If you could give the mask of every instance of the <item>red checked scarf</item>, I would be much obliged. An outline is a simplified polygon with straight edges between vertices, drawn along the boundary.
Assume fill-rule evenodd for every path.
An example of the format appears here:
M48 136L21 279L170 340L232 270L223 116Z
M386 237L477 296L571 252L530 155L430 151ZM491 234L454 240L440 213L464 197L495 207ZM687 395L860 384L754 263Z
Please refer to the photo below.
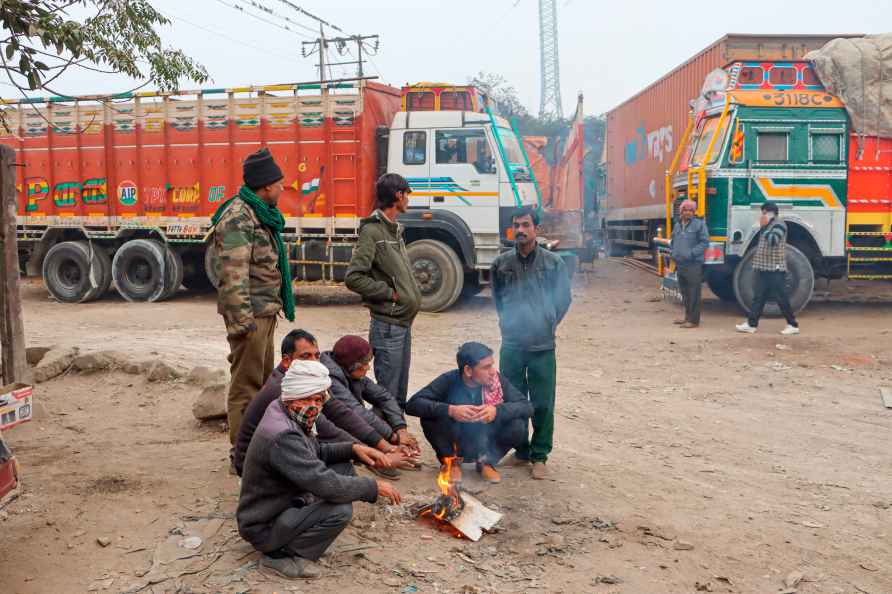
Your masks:
M484 404L496 406L500 404L504 401L502 388L499 374L496 373L494 381L489 385L484 385L482 389Z

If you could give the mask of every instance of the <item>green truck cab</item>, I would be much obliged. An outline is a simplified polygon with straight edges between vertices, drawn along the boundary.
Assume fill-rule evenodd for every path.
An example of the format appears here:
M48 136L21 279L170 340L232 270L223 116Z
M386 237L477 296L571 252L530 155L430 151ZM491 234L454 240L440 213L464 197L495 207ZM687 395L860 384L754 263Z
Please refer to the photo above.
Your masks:
M850 187L864 187L865 169L880 168L891 158L879 149L882 139L875 139L876 151L864 151L866 145L850 133L846 108L840 99L825 90L809 62L737 62L708 75L700 97L693 102L689 125L666 176L666 237L657 239L664 290L677 287L668 253L668 237L681 200L693 199L710 232L710 245L706 253L705 279L711 290L721 299L736 302L747 311L753 299L755 276L751 263L758 235L761 204L769 200L776 202L788 227L787 288L793 310L802 310L812 297L816 278L892 278L892 211L889 207L888 190L873 188L888 200L875 200L873 204L849 203ZM885 180L892 179L886 166Z

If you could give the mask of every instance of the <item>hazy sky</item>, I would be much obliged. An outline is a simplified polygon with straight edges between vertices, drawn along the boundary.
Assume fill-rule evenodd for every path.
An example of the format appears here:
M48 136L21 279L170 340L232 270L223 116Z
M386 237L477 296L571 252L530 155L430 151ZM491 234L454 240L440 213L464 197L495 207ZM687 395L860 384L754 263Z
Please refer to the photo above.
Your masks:
M892 0L808 0L748 0L744 3L703 3L643 0L558 0L561 83L564 113L572 113L577 91L584 92L586 114L599 114L611 108L727 33L878 33L892 29ZM500 74L514 84L523 103L533 112L539 112L538 0L292 0L350 33L381 34L381 48L366 69L392 85L421 81L452 81L462 83L480 70ZM315 28L315 23L278 0L253 0L276 13L270 16L251 6L251 0L152 0L153 4L173 21L161 34L167 45L180 48L205 65L214 80L205 87L304 81L316 78L316 57L301 58L301 42L314 33L292 26L300 35L253 18L230 7L241 4L270 22L284 23L282 16ZM79 71L59 80L57 88L71 94L121 91L135 85L124 77ZM12 96L13 88L1 87L2 96ZM332 53L332 61L353 59ZM353 74L337 67L333 74Z

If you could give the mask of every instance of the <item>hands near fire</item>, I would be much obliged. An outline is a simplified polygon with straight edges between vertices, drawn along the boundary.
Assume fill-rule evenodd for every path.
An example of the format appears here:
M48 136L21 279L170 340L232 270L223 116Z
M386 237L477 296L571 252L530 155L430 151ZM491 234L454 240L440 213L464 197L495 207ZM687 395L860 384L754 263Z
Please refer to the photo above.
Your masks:
M389 499L392 504L399 505L401 502L401 496L398 490L390 483L380 480L376 480L379 497L385 497Z
M393 432L390 439L390 442L401 449L405 450L407 454L413 455L420 454L420 448L417 439L404 427Z
M393 463L389 457L383 452L361 444L353 444L352 448L354 457L361 462L369 466L381 468L393 468Z
M470 423L479 422L488 424L495 420L497 413L497 408L493 405L482 405L478 406L470 405L449 405L449 416L455 420L461 422Z

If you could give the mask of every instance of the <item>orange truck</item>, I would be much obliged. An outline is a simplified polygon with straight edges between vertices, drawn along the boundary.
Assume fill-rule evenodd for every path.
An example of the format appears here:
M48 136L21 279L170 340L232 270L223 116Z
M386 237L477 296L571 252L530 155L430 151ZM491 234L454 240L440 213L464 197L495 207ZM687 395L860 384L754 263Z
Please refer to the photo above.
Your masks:
M510 212L519 205L538 205L537 189L523 148L509 122L486 109L474 88L430 82L398 89L364 79L178 92L174 94L147 92L111 96L55 97L3 100L0 142L17 150L18 236L21 260L31 273L40 272L50 295L62 302L85 302L101 298L113 286L128 301L156 301L172 296L180 287L197 288L216 282L208 275L210 215L241 186L241 163L246 155L266 145L284 170L286 189L278 203L286 219L286 236L295 280L307 282L342 282L362 218L372 210L375 177L387 170L404 175L413 189L409 212L402 216L410 259L428 312L446 309L462 295L475 292L488 282L489 266L505 244Z

